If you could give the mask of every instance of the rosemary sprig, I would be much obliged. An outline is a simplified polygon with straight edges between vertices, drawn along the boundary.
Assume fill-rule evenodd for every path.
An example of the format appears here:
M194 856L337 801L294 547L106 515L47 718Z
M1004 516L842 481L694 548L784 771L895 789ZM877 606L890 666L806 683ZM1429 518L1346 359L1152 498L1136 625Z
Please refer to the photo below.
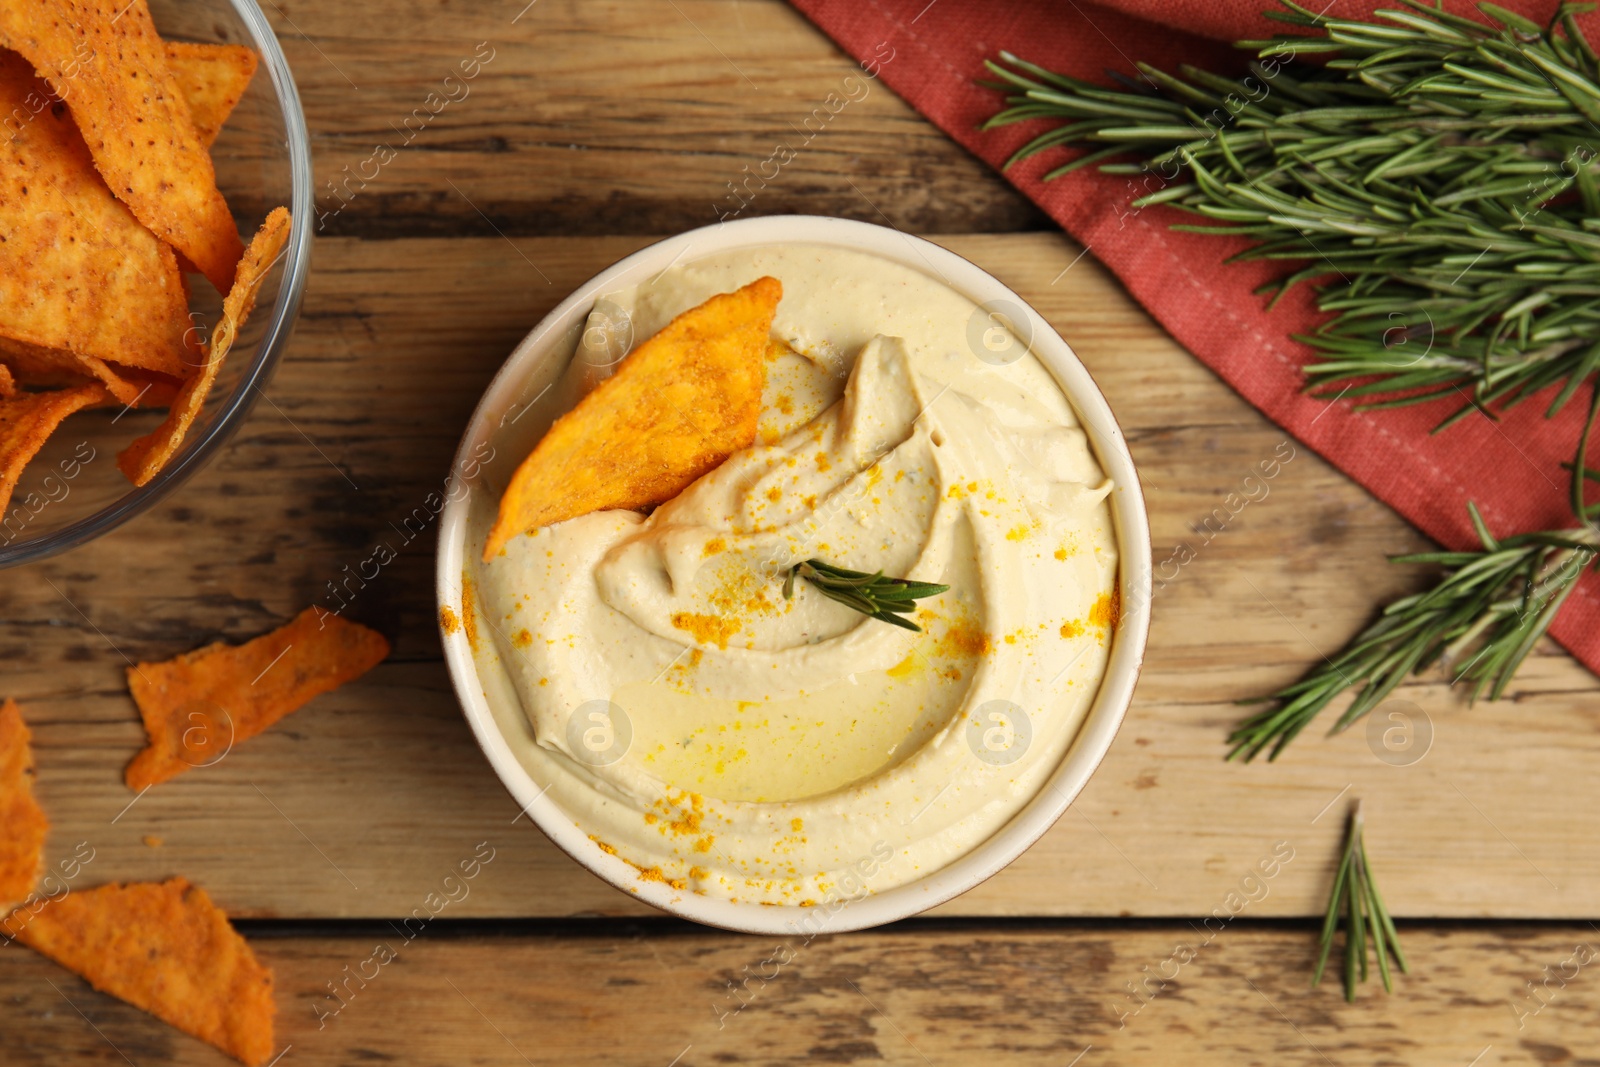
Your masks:
M1202 217L1205 223L1177 229L1251 238L1253 245L1234 259L1298 262L1267 289L1277 300L1301 281L1318 283L1318 304L1331 318L1304 340L1322 355L1306 372L1325 394L1345 389L1379 407L1443 399L1466 401L1442 426L1476 408L1508 407L1550 386L1562 385L1547 409L1553 415L1600 366L1600 62L1574 19L1587 5L1563 3L1546 27L1489 4L1478 5L1492 24L1452 16L1420 0L1401 0L1406 9L1376 12L1376 22L1327 18L1286 0L1286 11L1269 13L1312 34L1237 43L1257 55L1244 78L1225 77L1184 65L1175 76L1146 64L1118 90L1060 75L1006 53L988 67L1012 95L986 128L1045 117L1065 123L1030 140L1006 165L1058 147L1089 150L1046 175L1048 180L1086 166L1129 177L1134 210L1163 202ZM1330 59L1320 67L1294 61L1312 53Z
M1483 547L1482 551L1434 552L1392 557L1394 562L1440 564L1450 569L1438 584L1426 591L1394 601L1340 652L1293 685L1243 703L1271 702L1273 706L1243 721L1230 736L1230 758L1252 759L1270 745L1272 760L1341 692L1354 687L1358 693L1329 733L1339 733L1378 705L1408 676L1441 662L1454 665L1453 682L1470 682L1472 701L1488 691L1489 699L1497 700L1586 570L1594 567L1600 536L1592 526L1557 532L1528 533L1498 540L1489 535L1475 506L1468 504Z
M795 578L804 578L823 595L872 618L920 633L922 628L904 616L915 610L914 600L940 594L950 589L948 585L912 581L884 576L882 570L871 574L838 567L814 558L796 564L787 571L782 590L784 599L792 599Z
M1320 950L1311 985L1319 985L1331 950L1336 929L1343 918L1345 930L1345 951L1343 982L1346 1001L1353 1001L1357 982L1368 980L1368 943L1369 934L1385 992L1393 992L1389 960L1391 955L1401 973L1409 973L1408 963L1398 941L1397 932L1374 881L1364 842L1364 821L1359 801L1350 816L1345 845L1321 931Z
M1581 525L1573 529L1527 533L1501 539L1492 536L1474 504L1467 505L1482 550L1431 552L1392 557L1393 562L1437 564L1448 570L1430 590L1396 600L1336 655L1291 686L1240 703L1272 705L1240 723L1230 736L1229 760L1242 755L1247 762L1269 747L1271 761L1345 689L1356 689L1356 696L1329 733L1341 732L1382 702L1407 677L1440 662L1453 665L1452 683L1470 682L1470 698L1498 699L1587 570L1600 570L1600 504L1585 503L1584 486L1600 478L1584 461L1600 409L1600 387L1596 387L1571 470L1571 506Z

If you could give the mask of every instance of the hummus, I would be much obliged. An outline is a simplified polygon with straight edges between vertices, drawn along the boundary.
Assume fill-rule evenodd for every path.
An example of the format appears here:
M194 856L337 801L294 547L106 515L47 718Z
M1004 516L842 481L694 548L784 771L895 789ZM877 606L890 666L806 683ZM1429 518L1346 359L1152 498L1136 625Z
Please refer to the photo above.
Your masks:
M1046 369L997 321L935 278L867 254L820 245L737 250L671 268L647 284L601 298L567 371L567 388L577 394L678 313L767 273L784 284L771 338L759 439L650 514L601 511L512 539L506 551L468 573L468 628L487 698L526 716L518 754L532 776L590 837L650 881L731 900L807 906L908 883L954 861L992 835L1035 795L1066 753L1097 693L1116 620L1117 553L1105 479L1070 404ZM918 602L919 634L871 619L825 597L802 578L785 600L782 577L793 564L813 557L846 568L947 585L950 591ZM481 546L493 500L475 510L468 536Z

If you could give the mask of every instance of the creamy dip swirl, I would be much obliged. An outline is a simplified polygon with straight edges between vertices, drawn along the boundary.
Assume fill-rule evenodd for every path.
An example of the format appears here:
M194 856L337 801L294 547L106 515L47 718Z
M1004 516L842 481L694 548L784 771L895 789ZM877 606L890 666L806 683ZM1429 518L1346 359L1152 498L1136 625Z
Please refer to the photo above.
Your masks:
M648 338L680 312L768 273L785 287L772 330L759 439L653 512L601 511L513 539L503 554L476 568L477 658L490 700L515 700L531 725L518 756L551 796L594 840L651 880L726 899L804 905L902 885L948 864L988 838L1032 798L1065 754L1096 694L1115 625L1117 557L1105 479L1067 398L1031 353L1002 364L969 341L1003 328L939 280L870 255L820 245L738 250L673 268L645 285L602 298L566 375L574 395L608 372L629 341ZM782 597L782 573L806 558L952 587L917 604L918 634L866 618L797 581L792 600ZM489 516L477 514L472 537L481 538Z

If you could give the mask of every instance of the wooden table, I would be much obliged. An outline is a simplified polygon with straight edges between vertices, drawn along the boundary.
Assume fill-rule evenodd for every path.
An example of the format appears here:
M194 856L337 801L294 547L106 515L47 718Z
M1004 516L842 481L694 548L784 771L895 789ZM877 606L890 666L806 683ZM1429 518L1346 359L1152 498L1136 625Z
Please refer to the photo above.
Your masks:
M1258 502L1220 524L1214 510L1286 437L1182 351L1097 266L1009 187L879 86L832 120L748 209L845 215L926 234L988 268L1034 303L1076 347L1117 410L1145 479L1158 561L1190 548L1156 602L1148 665L1122 734L1079 802L1041 842L1002 875L926 917L874 932L820 938L775 965L776 940L720 933L658 916L569 862L517 815L462 723L440 656L431 590L432 533L402 546L393 526L441 482L472 404L517 339L580 280L653 237L712 222L730 183L772 153L853 65L786 5L768 0L411 0L268 3L263 4L291 57L312 128L324 221L298 334L263 403L221 457L154 513L72 554L0 576L5 693L22 699L36 731L41 799L52 817L51 860L89 841L92 882L185 875L210 890L277 972L284 1063L526 1064L901 1063L1469 1064L1597 1062L1600 970L1570 961L1600 933L1600 787L1595 680L1554 646L1541 647L1505 702L1469 707L1431 678L1400 694L1433 735L1425 757L1395 766L1361 728L1329 741L1308 732L1278 764L1224 764L1233 699L1284 683L1357 630L1377 601L1421 580L1382 557L1423 543L1398 517L1302 447ZM143 737L123 680L124 663L259 634L327 595L326 584L387 539L400 553L349 609L393 638L394 656L360 682L319 700L225 760L132 800L119 775ZM0 1064L223 1062L220 1054L105 996L30 952L0 952ZM1334 984L1308 989L1315 934L1349 802L1365 801L1373 859L1415 969L1389 998L1371 984L1348 1006ZM493 53L469 88L343 204L332 193L465 57ZM495 852L468 895L409 941L396 928L481 841ZM1227 923L1229 896L1281 841L1294 858ZM366 985L348 978L381 942L399 956Z

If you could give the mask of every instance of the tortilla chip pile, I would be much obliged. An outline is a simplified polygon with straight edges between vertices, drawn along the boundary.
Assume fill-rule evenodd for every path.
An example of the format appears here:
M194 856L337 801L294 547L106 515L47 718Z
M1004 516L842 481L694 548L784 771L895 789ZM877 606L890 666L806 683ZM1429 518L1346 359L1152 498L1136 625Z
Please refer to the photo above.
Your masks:
M48 823L33 796L30 736L14 700L0 704L0 937L19 941L85 978L94 988L127 1001L253 1067L267 1063L273 1052L274 977L203 891L180 877L161 883L110 884L88 889L60 883L45 896L35 890ZM151 741L126 770L129 787L141 790L192 767L216 764L235 744L258 734L314 697L360 676L388 655L389 643L378 633L313 607L279 629L237 647L215 644L162 663L142 663L129 670L130 686Z
M129 688L140 711L150 743L127 767L124 779L129 788L138 790L167 780L191 768L212 764L227 747L257 735L319 694L335 689L371 669L388 656L389 644L382 634L310 607L285 626L237 647L220 642L162 663L141 663L127 669Z
M24 57L68 106L108 187L149 230L187 256L221 292L229 289L242 247L231 215L217 186L212 162L167 60L166 43L159 37L144 0L51 0L50 5L14 3L0 4L0 43Z
M735 292L717 295L679 316L627 356L615 371L554 424L516 471L501 500L497 518L488 536L483 559L488 562L515 535L602 509L646 507L666 501L755 439L770 328L783 289L779 280L765 276Z
M145 0L56 0L0 4L0 310L0 511L4 511L23 468L67 413L94 406L172 407L162 429L133 444L118 465L137 485L146 483L176 452L287 233L287 216L275 211L247 255L216 180L209 146L247 87L257 64L255 53L241 46L164 42L155 31ZM207 347L190 316L187 271L202 272L226 298L224 318ZM251 271L238 272L242 255Z

